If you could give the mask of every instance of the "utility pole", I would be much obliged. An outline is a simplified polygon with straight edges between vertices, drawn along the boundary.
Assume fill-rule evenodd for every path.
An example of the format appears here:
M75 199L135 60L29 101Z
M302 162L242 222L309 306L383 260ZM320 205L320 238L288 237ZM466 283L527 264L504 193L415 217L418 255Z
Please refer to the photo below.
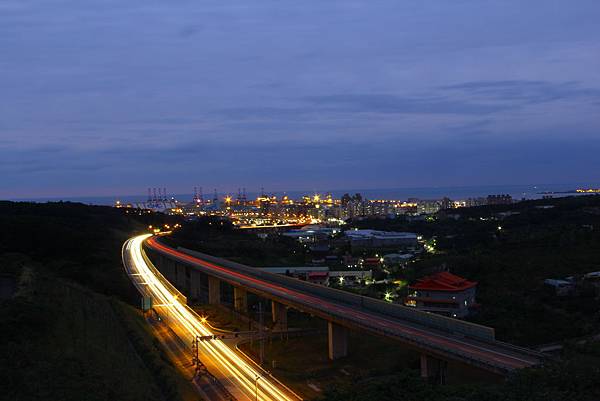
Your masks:
M195 367L195 377L203 374L207 374L207 370L205 365L201 362L199 355L199 343L205 339L203 336L195 335L192 341L192 362Z
M197 335L193 337L192 344L192 362L195 367L195 374L196 376L199 372L200 368L199 351L199 339Z
M262 375L257 375L255 378L255 401L258 401L258 380L262 378Z
M259 361L261 367L263 365L264 357L264 344L263 327L264 321L262 307L262 302L263 301L259 302L259 338L260 344Z

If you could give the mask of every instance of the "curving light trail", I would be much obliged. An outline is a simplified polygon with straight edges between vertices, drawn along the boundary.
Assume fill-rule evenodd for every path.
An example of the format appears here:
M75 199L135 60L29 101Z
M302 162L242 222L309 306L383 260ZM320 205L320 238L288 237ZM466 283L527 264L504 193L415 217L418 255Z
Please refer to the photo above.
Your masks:
M124 244L123 252L124 263L129 273L141 278L139 282L134 279L134 283L141 292L152 297L154 304L163 308L164 312L161 317L168 322L170 326L178 331L189 334L188 343L196 336L205 336L213 334L207 325L201 323L201 318L190 308L185 304L185 297L170 284L151 263L143 251L142 246L144 241L152 235L148 234L134 237L130 239ZM261 371L256 370L220 340L199 341L199 348L223 374L251 400L257 399L263 401L295 401L299 398L289 396L276 385Z

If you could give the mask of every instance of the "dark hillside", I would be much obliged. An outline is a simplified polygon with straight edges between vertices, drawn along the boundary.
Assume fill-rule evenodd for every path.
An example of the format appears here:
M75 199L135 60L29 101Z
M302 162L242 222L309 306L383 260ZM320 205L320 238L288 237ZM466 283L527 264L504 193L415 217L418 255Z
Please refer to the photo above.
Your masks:
M137 304L139 296L122 269L120 252L123 241L134 234L143 232L147 224L160 224L168 217L160 215L130 215L111 207L96 207L70 203L53 203L43 204L0 202L0 275L3 279L0 303L0 378L0 392L4 400L180 400L175 383L175 371L161 359L160 354L149 335L131 322L138 318L134 309L123 302Z

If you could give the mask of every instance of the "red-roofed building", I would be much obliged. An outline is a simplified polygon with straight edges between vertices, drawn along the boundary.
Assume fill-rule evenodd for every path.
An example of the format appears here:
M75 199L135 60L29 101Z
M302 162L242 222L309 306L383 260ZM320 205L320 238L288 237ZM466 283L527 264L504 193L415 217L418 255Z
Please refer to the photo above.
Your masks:
M377 257L373 258L365 258L363 262L363 266L366 267L380 267L381 265L381 258Z
M432 275L421 278L414 284L409 287L409 294L405 301L405 305L417 308L421 310L440 314L452 317L463 317L469 314L469 309L475 305L475 296L477 283L455 275L448 272L439 272Z

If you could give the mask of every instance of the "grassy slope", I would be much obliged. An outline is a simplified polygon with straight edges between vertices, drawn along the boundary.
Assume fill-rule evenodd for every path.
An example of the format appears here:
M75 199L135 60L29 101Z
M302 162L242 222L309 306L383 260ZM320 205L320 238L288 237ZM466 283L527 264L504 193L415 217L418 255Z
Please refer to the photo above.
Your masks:
M136 302L138 297L121 267L120 248L123 240L141 228L147 222L134 220L113 209L72 204L35 205L0 202L0 272L17 277L21 282L17 296L0 302L0 319L3 323L0 335L0 393L12 400L150 400L179 399L175 372L163 359L148 333L135 323L139 319L134 310L119 300Z
M15 400L52 399L77 400L100 400L111 399L134 400L138 399L159 400L164 398L155 384L151 373L130 342L126 330L114 309L114 301L78 286L47 276L41 276L34 272L34 278L15 298L3 302L0 311L3 321L9 324L8 329L2 332L3 341L1 351L2 360L4 394Z

